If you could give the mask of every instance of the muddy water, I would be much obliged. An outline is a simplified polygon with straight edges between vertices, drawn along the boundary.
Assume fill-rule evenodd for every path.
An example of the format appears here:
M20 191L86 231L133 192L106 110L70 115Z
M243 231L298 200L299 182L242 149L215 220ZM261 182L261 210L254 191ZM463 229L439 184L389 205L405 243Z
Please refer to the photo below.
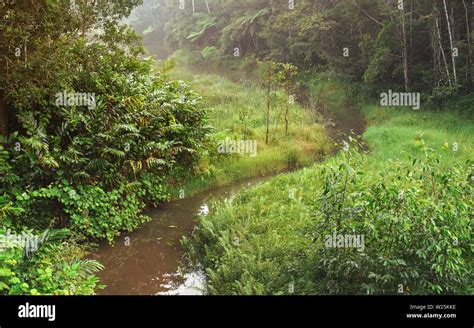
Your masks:
M231 197L239 190L250 187L269 178L267 177L259 177L225 187L218 188L190 197L170 202L146 213L153 219L133 232L117 238L113 247L103 242L93 257L103 264L106 268L98 273L102 283L108 286L97 293L105 295L152 295L156 294L187 295L201 295L204 278L202 272L189 272L182 274L178 270L183 258L183 251L180 244L181 238L186 235L190 235L194 228L196 216L200 213L205 214L208 202L213 199Z
M357 108L351 107L347 107L342 110L338 110L337 112L328 113L327 116L334 122L334 126L327 127L328 133L333 140L338 141L345 140L347 135L362 135L365 130L366 125L364 116Z

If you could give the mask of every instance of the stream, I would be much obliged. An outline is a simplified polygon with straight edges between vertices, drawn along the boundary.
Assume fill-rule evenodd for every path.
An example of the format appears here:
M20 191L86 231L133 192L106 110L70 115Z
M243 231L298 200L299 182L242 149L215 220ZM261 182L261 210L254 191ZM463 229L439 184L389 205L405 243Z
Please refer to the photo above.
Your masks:
M267 177L259 177L202 192L188 198L179 199L162 205L145 213L153 219L132 232L121 236L115 239L115 245L111 246L105 241L101 242L98 251L93 254L93 258L102 263L106 267L98 273L102 283L106 285L105 289L97 292L102 295L201 295L205 275L201 272L187 272L182 274L179 269L184 253L181 247L180 240L185 235L190 235L194 228L197 215L206 213L209 200L217 198L223 199L231 197L238 191L252 186L271 178Z
M138 229L115 239L115 246L110 246L106 241L100 242L98 250L91 256L106 267L98 273L102 284L106 285L105 289L97 291L102 295L202 295L205 279L204 272L181 272L180 267L186 267L183 258L184 252L180 243L182 236L190 236L195 226L197 216L206 212L208 203L213 199L222 199L232 197L235 193L271 178L267 176L254 178L241 182L237 182L228 186L211 189L188 198L180 199L162 205L145 213L151 217L151 221L143 225ZM365 127L364 119L360 111L351 107L339 109L337 113L331 113L327 116L335 125L327 127L328 133L333 140L340 143L342 136L352 132L361 136Z

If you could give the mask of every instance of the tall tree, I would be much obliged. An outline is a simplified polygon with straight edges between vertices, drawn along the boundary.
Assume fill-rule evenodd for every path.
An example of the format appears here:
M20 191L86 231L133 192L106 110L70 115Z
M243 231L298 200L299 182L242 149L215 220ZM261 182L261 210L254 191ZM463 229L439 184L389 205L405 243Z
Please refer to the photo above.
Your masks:
M465 1L466 0L462 0L465 11L465 15L466 35L468 48L468 52L466 68L466 78L469 79L469 77L471 82L474 82L474 74L472 64L472 54L470 29L469 12L468 7Z
M405 7L402 1L402 8L400 9L401 17L402 40L402 57L403 63L404 81L405 91L409 91L409 78L408 57L408 50L406 33L405 14Z
M454 53L454 47L452 30L450 21L449 14L446 2L446 0L443 0L445 14L446 18L448 34L449 38L450 46L450 54L452 61L453 73L454 83L454 87L457 87L458 81L457 79L456 64Z
M439 20L436 16L435 22L437 34L437 38L439 45L439 49L442 55L443 62L445 66L446 74L448 81L450 87L452 87L452 83L451 76L445 52L443 46L441 32L439 21Z
M206 7L208 14L211 14L211 11L209 5L208 0L204 0L205 2Z

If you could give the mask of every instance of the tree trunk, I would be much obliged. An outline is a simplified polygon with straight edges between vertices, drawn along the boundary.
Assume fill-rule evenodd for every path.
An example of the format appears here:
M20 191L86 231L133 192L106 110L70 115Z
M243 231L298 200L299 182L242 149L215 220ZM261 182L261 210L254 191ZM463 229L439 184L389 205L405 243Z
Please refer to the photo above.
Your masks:
M205 0L205 4L208 12L210 15L211 11L209 5L208 0Z
M468 51L468 55L467 60L468 64L466 69L468 76L467 75L468 79L469 82L469 76L472 83L474 80L474 74L472 70L472 53L470 37L470 28L469 15L468 8L466 4L465 0L463 0L463 4L465 9L466 31L467 33Z
M412 66L413 64L413 0L411 0L410 3L410 24L409 22L410 28L409 26L410 34L410 40L409 44L410 48L410 58L409 65Z
M447 62L446 56L444 50L442 43L441 33L439 25L438 18L436 18L436 25L438 37L438 40L442 56L443 60L446 70L449 86L452 87L452 83L449 68Z
M0 135L7 136L8 136L8 116L6 104L4 100L4 98L2 94L0 92Z
M407 45L405 17L405 12L403 8L402 12L402 16L401 18L402 24L402 39L403 45L402 56L403 60L404 78L405 91L409 92L409 85L408 64L408 52Z
M453 68L454 86L457 87L457 76L455 58L453 55L453 51L454 49L452 33L450 20L446 2L446 0L443 0L447 24L447 26L449 38L451 50L451 52L450 50Z
M192 0L192 11L194 15L195 12L195 0Z
M267 84L268 82L267 91L267 108L266 127L266 140L265 142L268 146L269 138L269 125L270 107L270 101L271 83L271 74L270 67L268 67L268 79Z
M430 34L432 51L433 51L433 63L435 70L435 74L433 78L433 83L439 83L439 79L440 67L441 67L440 63L440 59L437 34L433 24L431 30Z

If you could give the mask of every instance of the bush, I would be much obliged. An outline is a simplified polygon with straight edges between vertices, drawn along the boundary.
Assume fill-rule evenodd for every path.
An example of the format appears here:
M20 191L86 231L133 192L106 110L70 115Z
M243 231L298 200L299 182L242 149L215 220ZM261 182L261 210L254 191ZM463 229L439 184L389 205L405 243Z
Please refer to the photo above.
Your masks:
M65 231L49 231L42 234L41 243L38 249L30 253L25 252L25 244L19 244L5 239L6 230L0 227L0 236L2 243L0 251L0 295L36 295L40 294L47 295L70 295L74 294L93 295L95 290L98 286L98 278L94 273L102 269L101 265L93 260L80 260L84 255L83 249L70 240L62 241Z
M201 51L202 58L205 60L212 60L210 61L217 59L218 54L218 50L216 47L212 46L208 46L204 48Z
M393 294L398 293L421 294L462 293L470 282L469 275L471 271L469 264L472 259L471 241L472 221L472 173L471 162L457 165L448 170L441 169L439 160L429 155L425 158L414 159L411 165L404 163L393 163L389 169L385 169L376 177L369 173L363 173L364 164L348 158L338 166L326 167L322 172L325 176L322 193L317 200L317 222L314 240L319 247L314 257L318 264L316 275L323 293L344 293ZM338 249L324 247L324 236L331 235L335 230L339 235L356 234L364 236L366 244L363 252L356 249Z
M163 187L159 184L154 188L147 186L145 190L136 185L127 186L123 185L110 191L106 191L98 185L80 185L75 188L64 180L47 187L17 195L15 205L24 210L17 216L17 221L29 227L43 228L51 223L50 214L55 214L53 224L57 227L67 227L90 238L105 238L110 242L124 230L131 231L150 218L139 214L145 205L142 199L147 196L156 198L160 197L158 191Z
M136 54L125 53L117 49L109 50L100 43L86 43L78 39L70 49L65 50L68 55L84 57L84 61L72 61L68 74L75 78L60 80L54 85L42 86L41 91L29 97L29 107L17 102L14 95L26 92L22 84L13 84L7 93L10 106L19 126L18 130L11 133L8 138L0 137L0 194L5 198L4 202L19 209L16 213L7 213L4 221L15 219L15 226L19 229L21 224L40 229L69 227L92 238L107 238L110 242L122 230L132 231L148 218L140 214L145 205L155 205L170 198L165 187L169 179L182 179L191 174L199 159L199 150L205 144L208 131L206 110L197 108L199 98L183 81L170 81L162 74L153 75L152 71L153 63L138 58ZM83 106L55 106L54 94L62 90L81 90L96 94L94 109ZM97 55L92 59L91 54Z

